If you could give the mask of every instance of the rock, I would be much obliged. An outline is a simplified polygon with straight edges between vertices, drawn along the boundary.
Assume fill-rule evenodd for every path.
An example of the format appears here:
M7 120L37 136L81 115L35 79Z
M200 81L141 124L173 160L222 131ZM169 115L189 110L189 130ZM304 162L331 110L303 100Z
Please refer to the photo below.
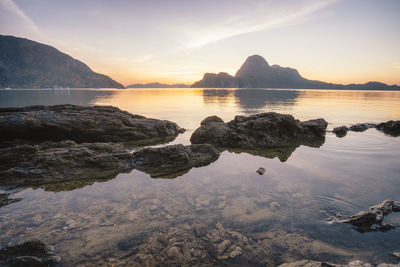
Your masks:
M400 134L400 120L395 121L391 120L391 121L381 123L375 126L377 130L382 131L386 134L388 134L394 136L399 136Z
M353 261L347 264L336 264L324 262L320 262L308 260L303 260L294 262L289 263L285 263L278 266L281 267L370 267L374 266L368 263L363 263L362 261L356 260L358 261ZM400 265L392 264L387 264L383 263L376 266L379 267L397 267Z
M55 266L61 262L61 258L57 256L50 255L50 251L49 247L42 242L37 240L32 240L19 245L7 247L0 249L0 265L3 266L36 266L40 267L49 266Z
M178 247L174 246L171 246L167 251L168 258L174 261L176 261L182 258L183 256L180 251Z
M209 231L208 227L207 226L202 224L197 224L193 224L192 229L194 236L200 238L204 236L206 236Z
M238 148L249 149L270 148L286 146L295 142L302 143L307 143L307 141L318 139L324 139L327 123L324 119L319 119L302 122L294 119L291 115L287 115L270 112L253 115L248 117L242 116L236 116L235 119L227 123L215 116L209 117L203 120L202 124L192 135L190 141L194 144L210 143L219 148Z
M71 105L56 105L54 106L32 106L20 108L0 108L0 141L11 140L17 138L28 140L45 141L49 141L72 140L78 142L128 142L141 141L148 139L173 137L184 131L176 124L166 120L160 120L147 118L139 115L134 115L111 106L101 106L87 107Z
M256 171L259 175L263 175L265 172L265 168L261 167Z
M236 246L234 250L230 252L229 257L231 258L235 258L242 254L242 249L240 247Z
M340 138L346 136L347 134L347 130L348 132L349 128L345 126L342 126L334 128L332 132L336 134L336 136Z
M400 202L392 200L385 200L380 204L370 207L370 211L363 211L351 216L348 220L342 220L342 222L350 224L354 226L356 230L360 232L381 231L387 231L394 228L394 226L388 225L383 225L383 220L385 216L392 212L400 212ZM371 227L375 225L377 226L375 228Z
M394 252L393 254L396 258L400 260L400 252Z
M8 198L9 196L9 194L1 194L0 192L0 208L7 205L17 202L21 201L23 199L19 198L16 198L12 199Z
M362 132L370 128L374 128L375 126L375 124L369 123L357 123L359 124L355 124L349 127L349 130L352 131L358 132Z
M218 255L220 255L231 245L231 241L227 240L224 240L224 241L220 243L217 247L217 251Z
M73 141L69 141L53 142L49 141L38 144L18 144L4 148L0 148L0 161L6 163L0 165L1 186L32 186L57 184L74 181L79 181L75 184L71 184L71 189L65 183L61 189L70 190L98 180L106 180L114 177L121 172L133 169L132 155L129 150L120 144L106 143L84 143L78 144ZM54 187L53 191L58 191L57 187Z
M136 168L151 175L151 177L173 178L183 174L190 170L193 167L199 167L207 165L219 158L219 151L209 144L199 144L187 146L180 144L167 146L154 148L144 148L133 153L134 164Z

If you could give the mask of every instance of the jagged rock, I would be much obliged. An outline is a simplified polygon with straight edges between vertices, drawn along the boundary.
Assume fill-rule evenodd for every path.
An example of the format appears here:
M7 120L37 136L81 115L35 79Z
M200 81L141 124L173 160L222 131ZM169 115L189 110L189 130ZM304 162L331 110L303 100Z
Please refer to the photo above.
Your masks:
M106 180L114 177L121 172L133 169L132 156L129 150L120 144L110 143L86 143L78 144L73 141L67 141L55 142L50 141L37 144L18 144L0 149L0 177L0 186L33 186L48 185L66 182L77 181L80 186L92 183L97 180Z
M0 108L0 141L11 140L17 138L28 140L44 141L49 140L53 141L68 140L73 140L79 142L128 142L141 141L146 139L163 138L176 136L183 131L177 124L166 120L160 120L147 118L139 115L134 115L111 106L101 106L87 107L71 105L58 105L54 106L33 106L21 108Z
M37 240L32 240L19 245L7 247L0 249L0 265L3 266L17 267L20 266L30 266L34 267L36 266L40 267L49 266L56 266L61 262L61 258L57 256L50 255L50 248L42 242Z
M349 127L349 130L352 131L359 132L363 132L368 129L376 127L375 126L375 124L371 123L359 123L355 124Z
M376 125L376 129L377 129L384 132L385 133L394 136L399 136L400 134L400 120L395 121L391 120L392 121L385 122L379 123L381 124Z
M260 175L263 175L265 172L265 168L260 167L256 172Z
M336 136L341 138L342 137L346 136L349 129L349 128L345 126L342 126L334 128L332 132L336 134Z
M290 115L281 114L270 112L268 113L263 113L247 117L243 116L236 116L234 120L224 124L223 120L216 116L208 117L202 121L201 125L192 135L190 139L191 143L196 144L209 143L219 148L233 150L238 149L238 152L242 151L267 157L273 157L277 156L284 162L299 145L320 146L324 141L327 123L324 119L319 119L302 122L296 120Z
M135 168L144 172L148 173L153 177L173 178L187 172L193 167L199 167L207 165L219 158L219 151L210 144L200 144L185 146L181 144L176 145L172 145L154 148L144 148L133 153Z
M341 221L350 224L354 226L356 230L360 232L381 231L387 231L395 227L391 225L383 225L383 220L386 215L392 212L400 212L400 202L392 200L385 200L380 204L370 207L370 211L363 211L351 216L349 219ZM374 224L377 226L373 228Z

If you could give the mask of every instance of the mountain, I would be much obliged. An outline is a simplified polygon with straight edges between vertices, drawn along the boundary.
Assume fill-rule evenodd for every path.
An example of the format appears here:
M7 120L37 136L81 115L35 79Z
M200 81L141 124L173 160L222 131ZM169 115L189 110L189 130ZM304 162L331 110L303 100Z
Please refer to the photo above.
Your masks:
M191 85L181 84L164 84L157 82L153 82L155 83L139 84L132 84L125 87L128 88L189 88L190 86Z
M292 68L275 65L270 66L264 58L258 55L254 55L247 58L243 65L239 69L234 76L222 72L217 74L211 73L204 74L203 79L193 84L192 87L201 88L231 88L235 87L240 88L280 88L303 89L342 89L365 90L400 90L400 86L394 85L389 85L378 82L370 82L363 84L348 84L348 85L329 83L303 78L297 70Z
M87 65L58 50L53 47L26 39L9 36L0 35L0 88L52 88L56 87L85 88L124 88L124 86L105 75L93 72Z

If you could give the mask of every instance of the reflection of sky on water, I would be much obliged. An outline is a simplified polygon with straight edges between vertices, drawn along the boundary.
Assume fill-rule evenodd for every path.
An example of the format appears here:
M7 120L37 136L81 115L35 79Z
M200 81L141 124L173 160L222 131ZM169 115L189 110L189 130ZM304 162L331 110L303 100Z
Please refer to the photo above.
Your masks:
M23 200L0 209L0 245L35 238L39 238L50 244L56 245L56 252L74 261L104 250L111 255L116 252L121 241L145 231L166 231L170 225L202 219L208 223L222 222L246 233L250 233L279 230L296 233L324 242L345 250L354 258L364 259L377 263L387 261L387 253L395 250L400 237L400 216L394 214L387 217L389 222L399 227L387 233L359 234L348 225L327 222L324 212L336 212L348 216L388 199L397 199L400 194L399 173L400 139L387 136L373 128L362 133L349 132L347 136L340 139L328 132L324 145L319 148L299 146L285 162L244 153L238 154L225 151L217 161L205 167L192 169L187 173L175 179L151 179L148 175L135 170L128 174L120 174L114 179L94 183L72 191L53 192L28 188L11 196ZM400 92L313 91L237 90L205 90L197 89L147 90L115 90L93 91L75 90L55 92L51 91L24 91L7 93L9 101L3 99L4 91L0 91L0 105L51 104L61 103L114 105L130 112L157 118L169 119L190 130L180 136L173 142L188 144L191 133L206 116L216 114L228 121L238 114L274 111L293 114L296 118L305 119L321 117L335 125L369 121L383 121L400 117ZM155 213L149 213L147 203L157 201L163 208ZM326 254L327 259L334 261L347 261L347 257L334 255L333 250L331 255ZM261 176L254 171L263 166L267 171ZM279 203L279 209L271 209L271 202ZM25 94L28 99L19 99Z

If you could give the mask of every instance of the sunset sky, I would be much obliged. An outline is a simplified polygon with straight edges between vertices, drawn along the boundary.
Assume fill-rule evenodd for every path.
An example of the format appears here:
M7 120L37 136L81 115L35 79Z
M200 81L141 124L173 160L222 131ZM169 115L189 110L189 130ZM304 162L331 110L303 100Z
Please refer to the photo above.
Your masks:
M391 84L400 84L400 0L326 0L322 1L300 0L291 1L245 0L204 0L200 1L182 0L113 0L72 0L66 1L44 0L0 0L0 34L27 38L50 45L84 62L97 72L103 73L124 84L151 82L156 81L170 83L180 82L191 83L202 78L204 73L225 71L233 75L248 56L255 54L262 55L269 63L296 68L306 78L339 83L363 83L369 81L379 81Z

